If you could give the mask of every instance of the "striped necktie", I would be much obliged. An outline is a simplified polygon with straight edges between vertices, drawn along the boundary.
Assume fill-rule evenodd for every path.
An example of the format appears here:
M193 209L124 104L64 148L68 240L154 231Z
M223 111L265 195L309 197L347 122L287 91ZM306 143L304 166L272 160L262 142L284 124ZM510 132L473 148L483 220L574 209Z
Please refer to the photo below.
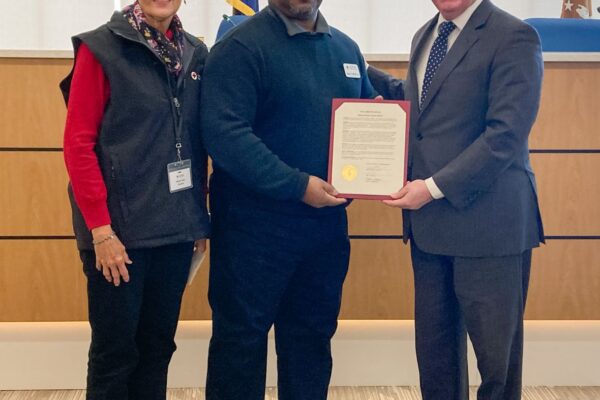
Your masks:
M448 37L457 26L451 21L441 23L438 29L438 36L435 40L430 52L428 60L423 84L420 104L420 108L422 108L425 101L433 79L438 69L446 55L448 50Z

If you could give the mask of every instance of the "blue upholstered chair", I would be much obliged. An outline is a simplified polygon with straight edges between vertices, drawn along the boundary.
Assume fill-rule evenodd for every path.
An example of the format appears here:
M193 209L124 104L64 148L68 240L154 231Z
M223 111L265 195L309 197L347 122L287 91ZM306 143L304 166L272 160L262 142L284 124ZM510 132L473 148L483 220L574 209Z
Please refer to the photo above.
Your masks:
M216 39L217 42L230 30L246 21L249 17L242 15L235 15L231 16L223 15L223 19L219 27Z
M574 19L533 18L525 20L537 30L541 38L543 51L546 52L600 52L600 20L586 19Z

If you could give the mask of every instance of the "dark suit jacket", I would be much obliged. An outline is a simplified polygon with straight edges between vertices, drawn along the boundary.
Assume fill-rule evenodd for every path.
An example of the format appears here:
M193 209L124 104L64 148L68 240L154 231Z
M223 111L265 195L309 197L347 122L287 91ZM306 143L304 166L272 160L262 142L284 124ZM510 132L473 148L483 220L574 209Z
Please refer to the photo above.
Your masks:
M474 13L443 61L434 78L423 106L419 111L417 80L414 61L419 59L424 44L437 23L437 15L418 31L412 41L410 66L406 83L374 68L369 67L369 76L374 86L384 97L410 100L412 104L408 175L410 180L425 179L432 176L446 198L433 201L417 211L404 211L404 238L413 240L424 252L452 256L479 257L513 255L538 246L544 237L537 199L535 177L529 161L528 137L538 112L543 71L543 64L539 37L533 28L484 0Z

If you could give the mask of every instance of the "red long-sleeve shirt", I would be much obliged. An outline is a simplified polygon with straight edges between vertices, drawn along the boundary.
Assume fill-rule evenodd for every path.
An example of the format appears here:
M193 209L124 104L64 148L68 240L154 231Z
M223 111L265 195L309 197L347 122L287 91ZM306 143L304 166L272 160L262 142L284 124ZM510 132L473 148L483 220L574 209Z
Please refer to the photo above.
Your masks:
M83 216L89 230L97 227L111 224L107 203L107 191L105 182L101 172L97 156L94 150L98 139L99 129L103 118L106 105L110 97L110 85L101 65L86 45L82 44L78 51L70 90L67 116L64 135L64 158L76 202Z
M107 203L107 189L94 148L98 140L99 130L110 95L110 85L101 65L86 45L82 43L78 51L70 90L67 116L64 135L64 158L76 202L82 214L87 226L91 230L97 227L112 224ZM169 30L165 33L168 39L172 40L173 32Z

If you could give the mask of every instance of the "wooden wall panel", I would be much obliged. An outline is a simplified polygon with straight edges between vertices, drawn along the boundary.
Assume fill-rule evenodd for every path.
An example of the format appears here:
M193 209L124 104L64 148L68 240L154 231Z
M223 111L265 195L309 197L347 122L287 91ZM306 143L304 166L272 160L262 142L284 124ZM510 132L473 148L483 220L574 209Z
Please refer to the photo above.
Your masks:
M82 270L82 265L74 240L0 240L0 322L45 321L79 321L87 319L87 308L86 279ZM210 312L207 299L208 273L208 262L206 261L192 285L186 289L181 318L189 320L203 320L210 319Z
M0 157L0 209L7 210L0 221L0 236L35 235L72 235L70 210L66 190L68 180L61 152L3 152ZM597 235L600 231L600 208L597 200L600 196L600 180L596 177L600 167L600 154L532 154L532 161L538 180L539 197L548 235ZM376 201L357 201L349 207L351 235L400 235L402 231L401 214L399 210L391 209Z
M600 319L600 240L550 240L548 244L534 250L530 288L526 316L530 320L589 320ZM414 319L414 289L409 247L403 245L397 240L353 240L353 258L344 289L344 301L341 315L341 319Z
M532 164L536 173L541 210L546 230L546 234L551 236L582 235L596 235L600 234L600 180L597 175L600 170L600 154L531 154ZM377 201L363 201L354 202L349 208L349 218L350 234L355 235L402 235L402 219L400 210L390 208Z
M600 169L600 154L533 154L531 158L533 167L537 177L539 199L546 232L549 236L582 235L600 235L600 180L598 176Z
M600 319L600 240L549 240L548 244L534 250L530 288L526 316L527 320L589 320ZM341 319L414 319L414 290L412 268L408 246L404 246L399 240L352 240L353 255L349 274L344 289L344 298Z
M600 240L549 240L547 245L533 251L533 262L529 295L525 319L560 320L600 320Z
M598 110L600 99L600 63L546 63L541 105L539 116L531 134L530 145L531 149L600 149L600 114Z
M0 236L21 236L72 235L71 215L67 192L67 184L68 180L61 152L0 152L0 208L2 215L0 222Z
M0 94L0 147L61 147L65 115L65 107L58 89L58 84L71 68L72 60L33 59L0 59L0 85L3 89ZM587 148L600 149L600 135L596 134L600 121L600 114L596 112L597 104L600 104L600 92L587 89L600 86L600 63L546 63L542 105L539 117L531 136L531 147L535 149L578 149ZM406 78L407 62L373 62L372 64L402 78ZM26 109L27 117L16 118L11 116L22 116Z
M62 147L62 140L66 110L63 99L58 87L59 82L69 73L73 60L37 59L10 59L0 58L0 115L0 147Z
M340 319L413 319L414 297L413 280L409 246L404 246L401 240L362 240L352 240L351 259L348 276L344 285L343 302Z
M77 321L87 319L86 282L74 240L0 240L0 322L29 321Z
M83 320L87 319L86 283L74 240L0 240L0 322L15 321L62 321ZM533 320L557 320L600 319L600 240L550 240L548 244L534 251L531 283L526 318ZM362 240L352 240L352 254L349 272L344 288L341 319L413 319L414 297L412 269L408 247L399 240ZM187 287L181 316L183 320L210 320L210 310L207 299L208 263L206 263L191 287Z
M396 209L385 205L380 201L368 200L356 200L348 207L349 227L349 231L350 235L402 235L402 214L400 209Z
M535 149L600 149L600 135L598 131L600 124L600 114L597 110L600 99L600 90L590 90L590 88L600 88L600 63L545 63L545 72L540 111L538 118L530 137L530 148ZM373 66L385 70L398 78L405 79L407 75L407 63L372 62Z
M86 318L85 280L73 240L31 240L27 236L70 236L72 232L66 188L67 178L61 152L26 152L0 151L0 240L0 280L0 321L48 321L81 320ZM0 59L0 149L9 147L61 148L65 109L57 85L70 68L72 60ZM534 263L527 319L600 319L600 240L553 240L534 252ZM600 150L600 114L594 110L600 102L600 92L593 88L600 87L600 63L547 63L541 111L531 139L531 149L581 150ZM399 319L412 318L413 301L412 274L408 249L397 239L354 239L350 270L345 286L341 319ZM537 175L540 200L547 236L600 236L600 180L596 177L600 167L600 153L590 154L532 154L532 162ZM401 236L401 213L378 202L357 201L349 208L351 235ZM211 313L206 299L208 268L206 264L191 288L186 291L181 319L209 319ZM401 77L406 76L407 63L371 63ZM23 236L25 240L5 240L11 236Z

